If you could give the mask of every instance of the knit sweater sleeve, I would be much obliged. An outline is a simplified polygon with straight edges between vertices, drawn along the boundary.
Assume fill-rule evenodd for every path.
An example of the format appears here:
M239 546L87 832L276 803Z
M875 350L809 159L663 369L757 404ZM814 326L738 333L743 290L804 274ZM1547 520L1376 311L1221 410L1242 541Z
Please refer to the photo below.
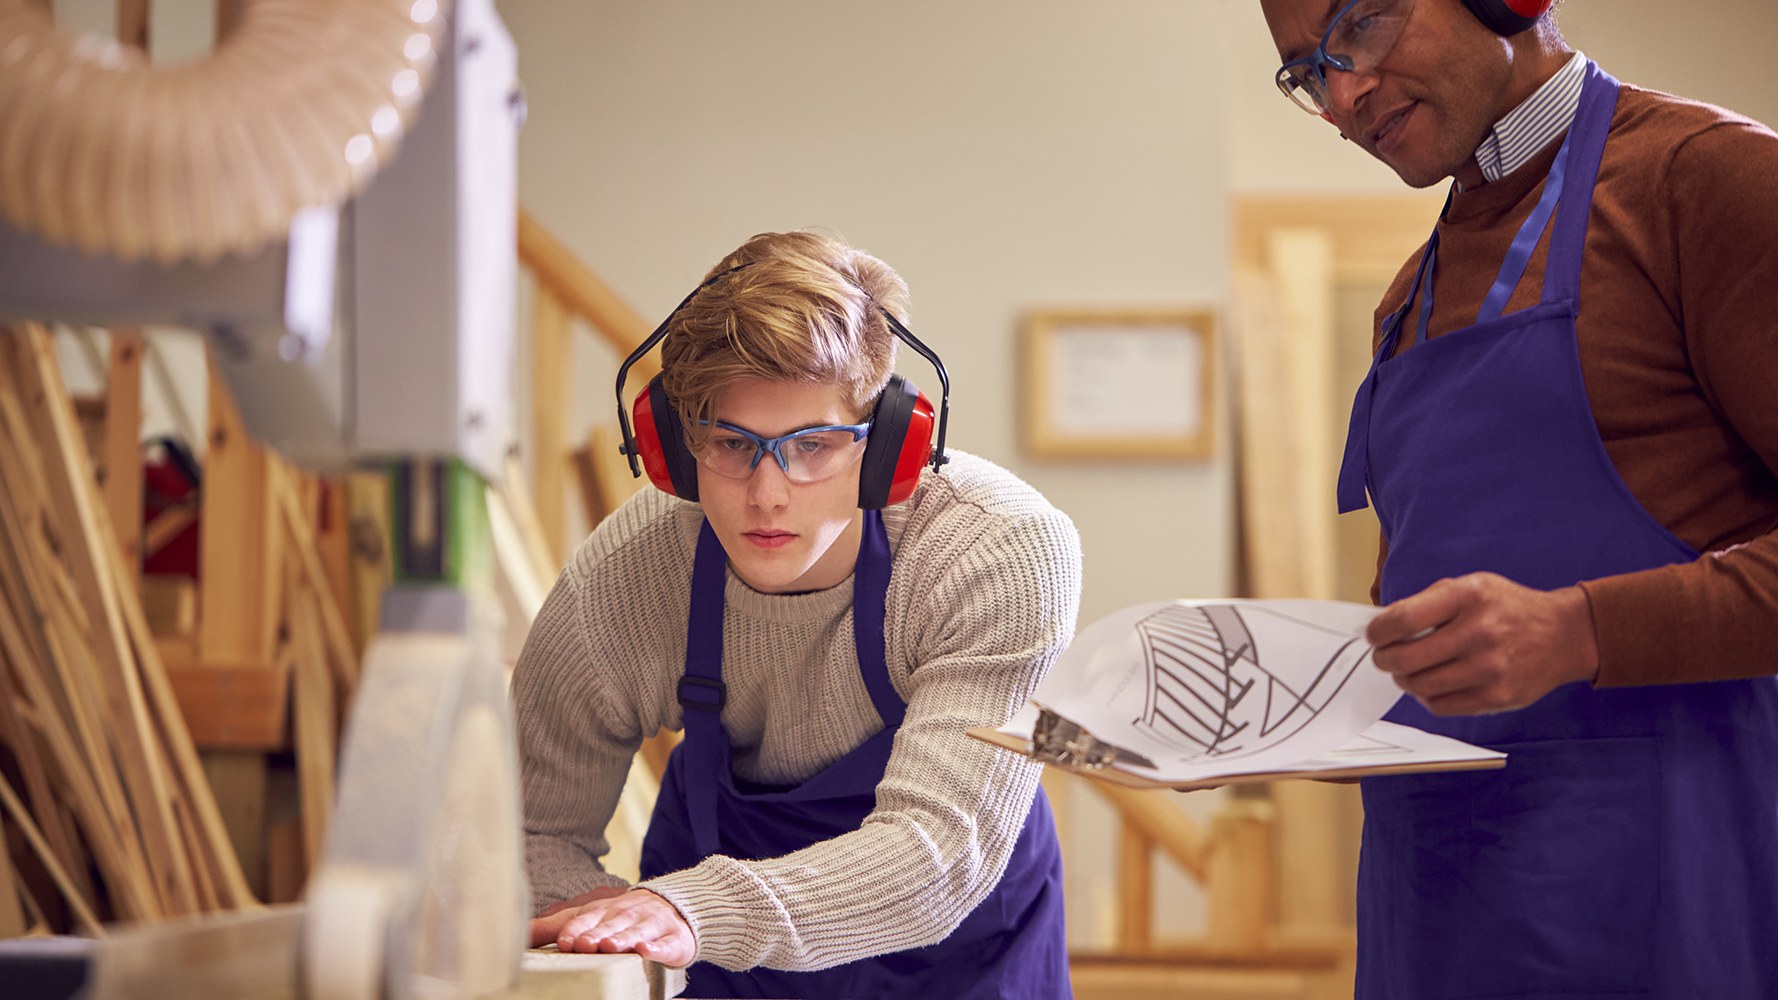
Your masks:
M1778 501L1778 408L1773 399L1778 380L1778 295L1778 135L1751 122L1729 120L1694 135L1675 149L1661 187L1677 270L1675 302L1698 389L1718 418L1722 451L1732 454L1751 496L1763 497L1725 537L1705 541L1711 550L1695 562L1587 582L1599 647L1601 685L1665 684L1768 675L1774 671L1771 650L1778 647L1778 522L1771 514Z
M610 848L604 832L614 813L633 758L644 738L669 723L663 700L674 649L655 649L662 634L652 616L668 613L685 582L676 565L684 561L673 541L674 526L666 497L646 491L619 509L584 543L556 583L531 628L514 671L512 689L520 748L526 862L536 911L599 886L624 886L624 880L603 870L599 862ZM602 584L613 578L639 582L642 593ZM632 572L645 564L652 572Z
M1024 511L987 517L965 500L930 522L917 512L895 555L887 628L891 659L905 658L907 712L877 792L876 805L859 829L778 858L748 862L715 855L694 867L643 883L672 902L694 927L701 960L738 970L759 966L805 971L934 943L946 937L996 886L1007 866L1035 794L1040 766L965 736L966 728L1001 725L1023 703L1071 638L1078 608L1081 568L1078 536L1071 522L1020 484L1032 502Z

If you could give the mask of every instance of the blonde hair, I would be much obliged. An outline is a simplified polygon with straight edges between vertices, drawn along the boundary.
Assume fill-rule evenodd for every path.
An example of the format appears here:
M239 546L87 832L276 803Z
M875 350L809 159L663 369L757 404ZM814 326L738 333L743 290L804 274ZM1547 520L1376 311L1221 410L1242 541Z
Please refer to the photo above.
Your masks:
M732 383L746 377L807 384L837 385L858 420L883 390L893 370L897 342L880 308L905 321L908 294L905 282L889 267L870 255L823 235L801 231L756 235L716 264L705 277L707 282L674 317L662 345L663 386L694 446L708 431L698 423L710 419L718 395Z

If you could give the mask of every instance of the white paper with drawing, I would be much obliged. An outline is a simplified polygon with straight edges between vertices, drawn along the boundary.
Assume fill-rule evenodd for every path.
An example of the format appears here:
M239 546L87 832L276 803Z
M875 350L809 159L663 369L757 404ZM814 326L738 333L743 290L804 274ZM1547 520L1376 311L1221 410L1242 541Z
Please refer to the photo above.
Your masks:
M1001 732L1030 738L1041 708L1081 729L1084 745L1114 748L1119 769L1165 781L1195 781L1223 775L1357 766L1402 742L1380 719L1401 694L1390 678L1371 663L1372 648L1362 635L1376 608L1343 602L1300 600L1244 601L1161 601L1125 609L1085 627L1033 695L1034 708L1021 713Z

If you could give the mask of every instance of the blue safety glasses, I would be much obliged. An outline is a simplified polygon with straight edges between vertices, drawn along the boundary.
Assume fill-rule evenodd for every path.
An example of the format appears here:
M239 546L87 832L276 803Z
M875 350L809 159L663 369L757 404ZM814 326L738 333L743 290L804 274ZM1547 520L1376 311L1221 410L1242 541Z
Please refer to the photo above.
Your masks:
M1414 0L1352 0L1337 13L1323 35L1320 44L1308 55L1286 63L1277 70L1275 81L1281 92L1304 111L1326 117L1331 106L1327 72L1328 68L1349 73L1367 73L1375 69L1394 47L1412 10Z
M871 424L817 426L799 430L774 438L767 438L726 422L699 421L699 426L713 427L708 439L695 450L699 461L718 474L735 480L749 477L764 455L770 454L790 481L798 483L818 482L838 474L861 457Z

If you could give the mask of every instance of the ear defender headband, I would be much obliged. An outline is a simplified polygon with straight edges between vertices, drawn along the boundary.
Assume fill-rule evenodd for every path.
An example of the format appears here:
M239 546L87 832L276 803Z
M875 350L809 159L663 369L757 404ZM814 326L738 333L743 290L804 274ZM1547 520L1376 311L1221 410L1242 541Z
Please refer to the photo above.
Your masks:
M1482 23L1499 35L1510 36L1530 29L1554 6L1555 0L1464 0L1465 4Z
M858 506L863 509L878 509L904 501L911 495L925 466L938 470L948 461L944 448L948 416L949 376L939 357L884 308L878 307L894 335L934 366L941 383L941 400L935 421L932 403L912 382L893 374L873 409L865 450L861 459ZM697 460L686 445L684 428L665 391L662 375L656 375L634 400L634 434L624 404L624 386L628 370L664 338L674 317L704 289L750 264L730 268L710 277L693 290L623 362L616 375L617 413L623 437L622 453L627 457L633 476L640 477L645 470L652 484L670 494L694 502L698 501Z

